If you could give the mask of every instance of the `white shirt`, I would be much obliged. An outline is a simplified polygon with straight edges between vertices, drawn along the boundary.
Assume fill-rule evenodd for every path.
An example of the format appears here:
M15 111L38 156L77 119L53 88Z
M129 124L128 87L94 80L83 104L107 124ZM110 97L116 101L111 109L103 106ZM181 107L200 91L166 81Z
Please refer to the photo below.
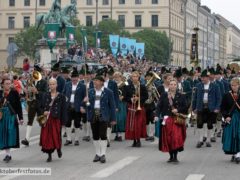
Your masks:
M203 102L206 103L208 103L208 93L206 92L204 92ZM204 90L208 90L209 89L210 81L208 84L204 84Z
M77 91L76 90L78 84L74 85L73 83L72 85L72 93L70 98L70 102L73 103L74 103L74 101L75 93L73 93L73 91Z
M107 80L105 80L104 85L105 88L108 88L109 79Z
M104 87L103 86L100 90L96 90L95 88L96 95L95 93L95 97L100 96L101 96L104 89ZM95 108L96 109L100 109L100 99L98 100L99 99L95 99L94 109Z

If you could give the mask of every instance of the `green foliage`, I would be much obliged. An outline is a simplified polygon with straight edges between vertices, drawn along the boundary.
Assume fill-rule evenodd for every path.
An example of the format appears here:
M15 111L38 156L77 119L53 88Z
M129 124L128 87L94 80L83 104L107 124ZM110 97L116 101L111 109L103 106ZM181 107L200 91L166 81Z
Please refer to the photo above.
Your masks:
M133 34L132 35L133 38L137 39L138 42L144 42L145 44L145 55L147 58L160 63L167 64L168 64L169 55L172 49L172 44L167 36L165 32L161 32L153 30L145 29L146 30L139 31Z
M32 59L33 59L35 54L36 44L39 39L41 39L43 31L43 28L41 27L37 30L35 26L31 26L27 28L22 30L18 33L16 35L14 41L17 45L19 48L21 56L22 55L28 56Z

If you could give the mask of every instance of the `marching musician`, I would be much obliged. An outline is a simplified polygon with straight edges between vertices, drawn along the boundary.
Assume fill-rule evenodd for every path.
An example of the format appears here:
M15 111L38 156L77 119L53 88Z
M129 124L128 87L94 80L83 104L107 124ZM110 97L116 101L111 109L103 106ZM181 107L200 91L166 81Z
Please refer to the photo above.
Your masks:
M7 78L8 79L3 79L2 82L3 90L0 91L0 101L1 105L0 118L0 150L5 150L6 154L5 158L2 160L7 163L12 159L10 152L10 148L18 148L20 147L19 142L19 128L18 124L22 125L23 123L23 117L21 105L20 101L20 97L17 91L13 89L11 89L11 84L12 84L11 80Z
M68 82L65 86L63 93L67 98L68 120L66 124L67 139L64 145L67 146L71 144L72 144L71 135L71 125L72 120L74 120L75 134L75 140L74 145L77 146L79 145L80 129L81 117L81 113L85 113L85 105L83 101L86 95L86 89L85 85L79 82L79 74L76 68L73 68L73 70L71 74L71 82Z
M113 92L109 89L104 87L104 81L105 81L103 77L99 75L95 75L97 76L93 79L94 84L94 88L89 89L88 97L89 103L90 101L90 106L87 106L87 116L88 120L91 124L92 133L93 137L93 143L95 147L96 153L93 162L98 162L99 160L102 164L106 162L107 137L107 129L110 122L113 126L116 122L116 110Z
M141 85L140 82L140 75L137 71L133 71L135 72L132 72L131 77L132 82L131 84L127 86L126 100L128 104L128 109L126 127L125 138L129 140L133 140L132 148L133 147L141 147L141 143L140 138L146 138L146 119L145 110L143 106L145 102L148 98L148 93L145 85Z
M216 115L219 111L220 110L221 98L219 86L218 87L215 83L211 82L209 77L210 73L209 74L208 70L204 70L201 74L201 82L197 84L195 94L194 93L192 108L194 113L197 114L197 125L199 136L199 140L196 147L200 149L203 145L203 139L204 133L203 126L206 122L207 126L207 134L206 145L207 147L211 147L210 138L213 129L213 125L216 120Z
M71 81L70 74L69 76L70 72L68 67L62 67L61 70L62 77L63 77L66 83Z
M30 80L32 84L28 84L27 98L28 110L28 119L26 133L25 139L21 141L22 144L26 146L29 146L29 141L31 133L33 122L36 115L37 115L37 117L43 114L42 108L43 98L48 89L47 81L43 78L39 77L38 81L33 81L33 79L29 79L29 82ZM34 71L41 73L43 72L43 69L37 64L35 64L34 67ZM38 75L41 76L41 74ZM29 77L32 78L34 77Z
M184 150L184 144L186 137L186 127L184 123L180 125L181 124L176 124L175 120L176 116L177 113L186 114L187 114L188 109L185 95L184 95L177 90L177 85L178 81L175 79L171 79L173 80L170 80L169 88L168 92L166 92L161 95L157 106L156 119L161 116L163 117L163 120L161 128L161 134L159 138L159 150L163 152L169 152L170 157L168 161L166 162L173 162L177 163L178 161L177 156L178 152L180 152Z
M168 92L169 88L170 81L173 79L173 75L170 73L166 73L162 75L163 83L157 88L160 95L166 92Z
M121 72L115 72L113 76L115 81L117 84L119 92L119 108L117 112L116 113L116 120L117 120L116 124L113 128L113 132L117 133L116 134L115 139L113 140L118 141L122 141L122 137L121 133L124 132L125 132L126 121L127 113L127 104L125 99L126 97L126 93L127 89L126 88L127 86L125 81L124 80L123 76Z
M55 63L51 69L52 70L51 75L50 79L51 78L55 78L57 81L57 91L60 93L62 93L63 90L65 85L65 81L64 79L60 74L60 62L56 62L58 63Z
M44 97L44 107L43 105L44 114L47 118L46 124L42 126L40 136L40 145L42 148L43 153L47 153L48 155L47 162L51 162L52 160L52 154L55 150L56 148L58 156L60 159L62 157L61 144L62 146L61 133L61 126L65 124L67 121L67 108L66 97L62 94L58 92L57 91L57 80L53 78L52 77L49 81L49 88L50 92L46 93Z

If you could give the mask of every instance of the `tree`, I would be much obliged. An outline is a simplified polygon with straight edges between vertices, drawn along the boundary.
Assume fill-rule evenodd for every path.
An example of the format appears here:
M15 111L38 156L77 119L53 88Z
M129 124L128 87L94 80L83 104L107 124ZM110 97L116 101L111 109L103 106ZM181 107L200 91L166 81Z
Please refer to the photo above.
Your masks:
M42 38L43 28L41 27L37 30L35 26L31 26L23 30L16 34L14 42L16 43L19 48L20 52L20 56L21 55L29 56L32 60L34 57L36 48L36 44L38 40Z
M145 29L146 30L139 31L133 34L132 33L132 37L136 39L139 42L144 42L145 44L145 56L148 57L146 58L160 63L167 64L168 64L169 54L171 54L172 44L170 40L167 36L165 32L161 32L153 30Z

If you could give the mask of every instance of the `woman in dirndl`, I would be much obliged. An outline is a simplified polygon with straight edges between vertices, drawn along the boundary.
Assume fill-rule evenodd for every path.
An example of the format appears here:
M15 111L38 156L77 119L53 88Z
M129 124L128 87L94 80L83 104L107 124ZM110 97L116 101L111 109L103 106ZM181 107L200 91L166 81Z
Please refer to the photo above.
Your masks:
M141 147L141 143L140 138L146 138L146 116L144 106L143 106L145 102L148 98L148 94L147 89L145 85L140 84L140 76L139 72L135 71L133 71L131 77L132 83L127 86L126 100L128 103L128 109L126 126L125 139L129 140L133 140L132 148L133 147Z
M122 141L122 133L125 132L126 121L127 113L127 104L125 100L126 94L126 85L124 81L123 83L123 77L121 72L115 72L113 76L118 86L119 94L119 105L118 110L116 113L116 118L117 122L115 126L113 128L113 132L117 133L114 140L117 141Z
M42 146L42 150L43 152L48 154L48 157L47 162L51 162L52 160L52 154L56 148L58 156L60 159L62 157L61 144L62 146L61 131L61 126L65 124L67 117L66 99L64 95L57 92L57 80L53 78L49 80L49 88L50 92L46 93L44 100L44 115L47 116L47 120L45 124L43 125L41 129L40 142L40 146Z
M19 124L23 125L23 117L21 105L20 101L20 97L17 91L13 89L11 89L11 85L12 83L10 79L3 79L2 83L3 89L0 93L0 101L1 105L0 116L0 150L5 150L6 154L5 158L2 160L8 163L12 158L10 152L10 148L18 148L20 147L19 142Z
M175 114L179 113L183 114L187 114L188 109L187 108L187 104L185 96L177 91L177 82L174 78L170 82L169 87L169 91L162 94L160 97L157 107L156 113L157 117L163 117L161 129L161 134L159 138L159 150L163 152L169 152L170 157L168 161L169 162L175 162L175 163L179 162L177 158L178 151L179 152L180 152L184 150L184 144L186 137L186 127L185 123L180 125L175 123Z
M239 164L240 160L240 93L239 95L240 82L239 78L233 78L231 81L231 91L230 91L223 96L221 107L221 112L223 116L225 123L223 130L222 144L223 144L222 148L225 153L228 154L232 155L231 161L236 163Z

